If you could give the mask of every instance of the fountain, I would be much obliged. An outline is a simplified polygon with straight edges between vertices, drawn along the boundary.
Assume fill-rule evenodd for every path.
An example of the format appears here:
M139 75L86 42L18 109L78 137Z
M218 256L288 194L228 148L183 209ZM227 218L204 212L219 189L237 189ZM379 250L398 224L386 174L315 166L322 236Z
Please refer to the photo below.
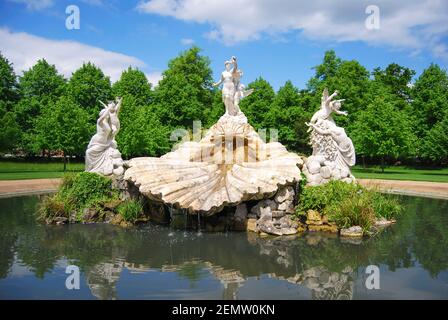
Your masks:
M226 113L208 131L200 141L183 142L177 149L159 158L150 157L134 158L125 164L127 169L123 178L139 188L140 193L152 200L183 209L187 209L189 213L199 213L205 216L210 216L222 211L225 206L235 206L246 201L272 198L280 188L297 183L301 179L300 172L303 162L297 154L288 152L284 146L277 142L266 143L248 122L246 117L239 107L239 101L252 93L252 90L246 90L240 82L243 72L237 67L237 58L233 57L230 61L225 62L226 69L215 86L223 84L222 95Z

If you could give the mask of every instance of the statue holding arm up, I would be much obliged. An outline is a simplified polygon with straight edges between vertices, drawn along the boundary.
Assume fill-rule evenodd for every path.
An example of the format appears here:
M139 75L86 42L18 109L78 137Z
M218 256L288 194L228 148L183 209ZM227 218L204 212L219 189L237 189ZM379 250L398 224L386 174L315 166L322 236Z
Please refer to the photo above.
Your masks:
M85 170L88 172L95 172L106 176L113 175L120 175L124 173L123 165L123 161L120 153L117 148L117 144L115 137L119 131L120 125L118 114L121 107L122 98L117 98L116 100L107 104L100 102L104 107L100 113L97 122L97 132L91 139L87 148L85 158L86 166Z

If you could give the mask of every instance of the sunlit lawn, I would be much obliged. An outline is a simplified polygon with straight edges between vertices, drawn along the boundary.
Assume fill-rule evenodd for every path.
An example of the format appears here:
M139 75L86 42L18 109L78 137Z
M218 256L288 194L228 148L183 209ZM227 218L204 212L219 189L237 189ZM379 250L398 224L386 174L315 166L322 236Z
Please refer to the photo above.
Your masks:
M448 168L436 169L418 169L399 166L386 167L383 174L379 166L375 167L368 167L364 169L360 166L355 166L352 170L353 175L357 178L364 179L375 179L398 180L426 181L435 182L448 182Z
M379 166L363 168L360 166L356 166L351 170L356 178L365 179L407 180L418 181L448 182L448 168L438 169L419 169L397 166L385 168L384 174ZM62 162L26 162L0 161L0 180L18 180L27 179L50 178L61 178L64 174ZM67 172L79 172L84 170L84 163L67 163Z
M19 180L28 179L51 178L59 178L64 175L63 166L63 162L51 162L47 163L43 162L22 162L4 161L0 161L0 180ZM84 163L67 163L67 171L74 171L78 172L84 170Z

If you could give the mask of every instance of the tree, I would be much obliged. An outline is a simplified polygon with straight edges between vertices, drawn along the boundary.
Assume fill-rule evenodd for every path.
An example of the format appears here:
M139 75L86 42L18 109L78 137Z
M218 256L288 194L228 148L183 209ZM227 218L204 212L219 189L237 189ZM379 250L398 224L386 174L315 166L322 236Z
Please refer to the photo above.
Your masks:
M203 128L208 128L210 127L218 121L221 116L225 113L225 108L224 104L222 100L222 91L216 88L213 93L213 99L212 103L210 107L205 108L203 117L205 121L201 124L205 127Z
M287 81L279 90L276 95L269 110L266 114L264 122L265 127L278 129L279 141L289 149L303 152L308 150L307 142L303 141L302 136L297 135L302 133L298 130L301 126L306 127L304 122L310 120L305 116L309 116L301 105L301 98L299 94L299 90L293 85L291 81Z
M267 81L260 77L254 81L248 84L248 89L254 89L253 93L247 97L241 100L240 105L241 109L244 113L248 119L248 121L256 130L266 128L266 124L265 117L269 111L275 97L275 93L273 88Z
M396 159L400 157L408 157L413 155L415 150L415 137L409 116L397 108L394 95L389 94L384 86L376 85L370 94L374 96L371 101L364 110L360 111L358 115L352 131L352 136L357 154L381 159L382 168L384 171L385 161L390 158Z
M43 112L54 104L64 92L66 83L64 77L58 73L56 67L41 59L31 68L23 73L19 80L19 88L22 99L15 105L14 111L17 120L22 132L22 139L21 146L24 151L28 153L38 153L45 149L41 143L37 142L39 140L34 129L36 122Z
M128 158L136 156L160 156L169 150L169 129L158 120L157 116L150 106L142 106L138 105L138 99L130 94L123 97L122 106L119 115L121 128L117 136L117 142L120 150L124 157Z
M83 64L82 67L75 71L72 75L67 86L67 94L76 103L89 113L92 124L97 117L99 112L102 108L100 101L107 103L107 101L113 99L111 85L109 77L105 76L101 69L89 62Z
M153 93L151 90L151 85L143 72L137 69L133 69L130 67L122 73L120 79L113 85L112 89L114 96L122 97L126 95L130 95L136 98L136 103L141 106L150 104L152 99Z
M448 112L448 76L446 70L442 70L437 64L431 64L428 68L424 70L420 76L416 81L412 89L412 111L416 119L416 129L418 137L425 139L425 137L428 133L438 122L443 120Z
M357 113L364 108L370 102L366 100L366 95L368 91L370 82L369 79L369 71L358 62L354 60L348 61L338 58L332 50L326 52L322 64L315 67L316 73L314 77L310 79L307 85L309 91L314 97L313 101L314 111L317 111L320 106L320 101L323 90L327 88L331 93L338 89L339 93L338 98L344 98L343 108L348 112L348 117L335 117L336 122L341 126L346 127L349 132Z
M14 72L12 65L7 58L6 58L0 53L0 101L6 104L7 111L11 111L12 104L14 104L19 98L17 78Z
M94 128L89 121L90 116L87 111L82 108L71 98L63 95L55 104L46 109L38 119L35 126L36 138L35 143L42 147L52 150L61 150L64 154L64 171L66 168L66 162L67 156L79 155L83 155L85 151Z
M395 63L391 63L383 70L380 68L375 68L372 73L375 80L380 82L393 94L401 98L406 101L409 101L410 97L411 90L410 85L412 78L415 74L414 70L401 66Z
M448 115L445 115L445 118L437 123L427 134L423 142L423 147L421 148L421 152L423 157L439 163L446 164L448 161Z
M193 120L200 120L204 122L205 115L205 110L210 108L213 100L212 81L212 71L210 67L210 62L207 57L200 55L200 48L193 47L188 50L183 52L178 56L170 61L168 65L168 69L163 72L163 76L155 90L154 107L159 117L160 121L172 129L178 127L186 128L191 127Z
M12 150L17 144L20 138L20 129L16 121L16 117L12 110L19 97L18 90L17 78L9 61L0 53L0 129L0 152L4 152Z
M336 56L335 50L329 50L325 52L324 56L323 63L312 68L315 70L315 76L309 80L307 86L311 91L315 91L319 90L319 84L326 81L327 79L335 77L338 70L342 62L340 58Z
M13 150L16 146L19 141L21 135L21 131L16 121L15 114L7 110L6 104L2 101L0 101L0 152L5 152Z

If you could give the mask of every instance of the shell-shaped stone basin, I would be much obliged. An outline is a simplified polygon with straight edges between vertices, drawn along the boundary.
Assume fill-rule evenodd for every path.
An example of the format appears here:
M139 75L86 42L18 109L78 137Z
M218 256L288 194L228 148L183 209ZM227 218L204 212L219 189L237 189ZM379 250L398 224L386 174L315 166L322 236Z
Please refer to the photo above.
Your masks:
M205 215L211 215L220 211L225 206L236 205L247 200L259 200L273 196L279 187L295 183L301 179L300 172L303 162L297 154L289 152L283 145L277 142L265 143L255 131L253 127L248 124L245 116L241 114L237 116L223 115L217 123L210 128L204 138L197 142L191 141L180 144L176 150L166 154L160 158L150 157L133 158L126 163L125 179L136 185L141 193L153 200L164 202L165 204L188 210L191 214L198 212Z

